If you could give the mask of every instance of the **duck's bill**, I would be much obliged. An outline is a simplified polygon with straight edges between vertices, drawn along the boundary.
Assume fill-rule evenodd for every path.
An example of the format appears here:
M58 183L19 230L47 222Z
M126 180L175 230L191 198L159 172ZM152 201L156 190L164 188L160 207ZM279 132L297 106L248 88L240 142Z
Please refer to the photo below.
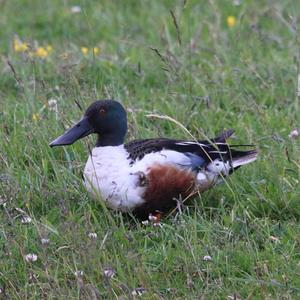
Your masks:
M72 144L76 141L94 132L92 125L88 122L87 118L83 118L76 124L71 128L65 132L65 133L54 140L49 144L50 147L68 145Z

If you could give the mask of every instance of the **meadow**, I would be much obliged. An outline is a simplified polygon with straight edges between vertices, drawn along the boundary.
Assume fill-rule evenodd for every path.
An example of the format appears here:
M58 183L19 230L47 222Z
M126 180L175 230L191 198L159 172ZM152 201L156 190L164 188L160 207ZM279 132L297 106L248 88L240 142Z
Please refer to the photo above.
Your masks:
M300 137L296 135L300 127L300 84L298 78L300 63L300 2L291 0L274 1L244 0L108 1L0 0L0 55L0 274L0 299L300 299ZM81 117L83 111L94 99L116 98L128 109L129 131L126 139L160 137L189 138L189 134L174 122L146 116L152 114L168 116L178 121L193 135L200 139L216 135L224 129L235 128L232 144L245 143L254 144L260 153L257 161L233 174L227 182L198 197L180 213L174 214L162 220L160 226L144 225L134 218L106 209L99 199L93 199L86 192L80 178L90 149L95 141L93 136L67 147L51 149L48 144Z

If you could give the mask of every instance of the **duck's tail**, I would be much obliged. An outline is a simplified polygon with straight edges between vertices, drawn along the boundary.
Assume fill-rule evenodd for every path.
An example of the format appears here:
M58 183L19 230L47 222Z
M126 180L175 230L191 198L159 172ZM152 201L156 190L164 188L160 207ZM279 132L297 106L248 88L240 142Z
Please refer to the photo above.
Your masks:
M244 145L228 145L228 152L231 157L230 156L231 164L231 172L237 169L241 166L248 164L256 160L258 155L258 151L254 150L250 150L246 151L236 150L235 146L236 147L253 147L253 145L248 145L242 144ZM230 138L234 131L233 129L229 129L220 133L214 140L214 142L219 143L226 143L227 139Z
M258 151L254 150L246 151L242 151L232 150L231 153L232 157L231 166L232 164L232 169L235 170L239 168L239 167L250 163L256 160L258 155Z

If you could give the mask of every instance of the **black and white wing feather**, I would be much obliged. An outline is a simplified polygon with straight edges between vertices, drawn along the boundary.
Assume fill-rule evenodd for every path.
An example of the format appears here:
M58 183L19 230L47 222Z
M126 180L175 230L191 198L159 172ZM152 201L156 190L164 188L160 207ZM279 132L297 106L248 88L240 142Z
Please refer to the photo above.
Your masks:
M225 162L229 162L233 169L237 168L242 164L234 164L234 161L238 161L242 163L244 158L256 158L257 152L254 150L242 151L234 149L227 144L226 140L233 134L233 130L228 130L218 136L210 141L203 140L195 141L188 141L162 138L134 140L124 145L133 164L136 160L140 160L147 154L157 152L164 150L171 150L187 155L193 162L193 168L204 168L211 162L217 159ZM235 145L238 146L246 146L244 145Z

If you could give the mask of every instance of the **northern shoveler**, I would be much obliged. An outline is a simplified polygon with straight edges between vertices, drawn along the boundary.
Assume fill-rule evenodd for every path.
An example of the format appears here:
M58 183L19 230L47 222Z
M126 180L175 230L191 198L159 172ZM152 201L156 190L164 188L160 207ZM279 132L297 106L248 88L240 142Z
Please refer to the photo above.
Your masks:
M166 213L177 206L179 199L185 199L209 189L241 166L253 162L257 157L257 151L253 150L243 151L232 149L225 141L233 134L233 130L228 130L210 141L190 141L162 138L145 139L135 140L124 145L124 140L127 130L127 118L125 109L119 102L112 100L100 100L91 104L80 121L62 135L50 143L50 147L68 145L94 132L98 135L97 142L89 157L84 170L84 180L87 190L94 195L99 196L104 200L108 207L125 212L131 212L141 219L147 219L149 214Z

